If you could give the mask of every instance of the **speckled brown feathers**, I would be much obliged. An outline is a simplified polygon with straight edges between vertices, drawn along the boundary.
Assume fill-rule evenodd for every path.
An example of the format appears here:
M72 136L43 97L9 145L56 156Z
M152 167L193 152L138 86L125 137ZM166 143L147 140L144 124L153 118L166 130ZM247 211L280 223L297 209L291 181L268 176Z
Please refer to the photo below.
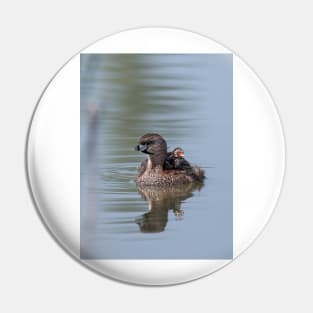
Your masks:
M168 166L166 161L170 154L167 150L167 145L165 140L159 134L153 133L149 133L139 138L138 144L135 149L148 155L148 159L142 162L138 169L138 172L135 180L138 185L157 186L169 186L182 184L186 184L194 182L202 182L205 178L203 170L197 166L191 165L189 162L182 158L178 163L174 160L177 164L184 164L185 166L179 166L172 168Z

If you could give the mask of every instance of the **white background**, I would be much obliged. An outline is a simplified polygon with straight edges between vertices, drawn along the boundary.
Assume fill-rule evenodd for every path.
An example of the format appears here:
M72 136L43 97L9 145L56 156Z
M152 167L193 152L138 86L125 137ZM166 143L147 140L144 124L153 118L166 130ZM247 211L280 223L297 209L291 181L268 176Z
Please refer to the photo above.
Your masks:
M0 193L1 197L0 236L1 265L0 274L0 312L44 312L66 311L81 312L98 310L112 312L136 311L141 312L180 311L227 312L231 310L243 312L273 312L278 310L286 312L311 312L313 308L312 295L313 234L312 167L313 158L312 137L313 95L312 90L313 50L311 9L308 1L299 1L291 6L283 1L237 2L218 1L218 5L206 2L162 1L151 3L147 1L117 1L110 3L90 1L83 7L75 1L30 2L12 1L0 6L0 30L1 46L0 69L0 140L1 144L0 165ZM87 270L70 258L53 240L41 224L28 193L24 170L24 146L29 119L40 94L51 77L71 56L90 43L105 35L137 26L173 26L188 29L208 36L231 48L253 68L269 88L278 107L283 121L287 140L287 174L281 199L270 223L260 238L239 259L213 275L194 282L173 287L151 288L126 285L106 279Z

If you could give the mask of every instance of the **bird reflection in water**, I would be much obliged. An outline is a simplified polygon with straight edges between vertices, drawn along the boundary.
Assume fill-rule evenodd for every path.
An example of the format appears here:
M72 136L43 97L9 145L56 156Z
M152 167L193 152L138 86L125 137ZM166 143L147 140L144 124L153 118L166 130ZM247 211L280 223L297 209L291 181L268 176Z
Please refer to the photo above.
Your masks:
M176 217L181 218L184 213L181 207L183 201L193 196L193 192L201 189L204 183L197 182L188 184L167 187L147 186L136 186L139 193L148 203L148 211L136 219L135 221L138 225L141 232L146 233L155 233L162 232L165 230L168 220L168 212L172 210Z

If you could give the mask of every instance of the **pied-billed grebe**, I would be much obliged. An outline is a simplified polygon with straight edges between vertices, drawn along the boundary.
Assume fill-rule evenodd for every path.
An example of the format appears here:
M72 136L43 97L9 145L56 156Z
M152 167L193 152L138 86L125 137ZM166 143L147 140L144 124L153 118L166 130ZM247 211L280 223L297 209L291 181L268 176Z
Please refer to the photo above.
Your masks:
M188 171L192 169L192 167L190 163L184 158L184 152L182 148L178 147L176 147L172 152L168 152L168 156L167 157L164 164L164 169L173 169L186 170Z
M184 184L194 182L202 182L205 178L203 170L197 166L192 166L185 160L191 167L185 168L180 168L166 169L166 161L169 156L167 149L167 143L158 133L148 133L139 138L138 144L135 149L148 155L148 159L142 162L141 166L140 166L135 180L138 185L159 185L157 186Z

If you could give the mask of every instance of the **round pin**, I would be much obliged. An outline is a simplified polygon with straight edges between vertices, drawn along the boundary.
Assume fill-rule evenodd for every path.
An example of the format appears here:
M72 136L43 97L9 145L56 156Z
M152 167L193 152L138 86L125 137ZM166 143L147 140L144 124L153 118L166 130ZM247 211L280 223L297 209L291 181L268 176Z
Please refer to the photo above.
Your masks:
M151 285L175 284L193 280L217 271L239 255L253 242L269 220L278 199L284 175L285 161L284 138L279 116L270 95L258 77L236 54L212 40L188 31L166 28L142 28L122 32L105 38L83 50L64 65L47 86L38 103L30 126L27 145L27 175L34 202L47 228L61 246L80 262L89 268L108 277L129 283Z

